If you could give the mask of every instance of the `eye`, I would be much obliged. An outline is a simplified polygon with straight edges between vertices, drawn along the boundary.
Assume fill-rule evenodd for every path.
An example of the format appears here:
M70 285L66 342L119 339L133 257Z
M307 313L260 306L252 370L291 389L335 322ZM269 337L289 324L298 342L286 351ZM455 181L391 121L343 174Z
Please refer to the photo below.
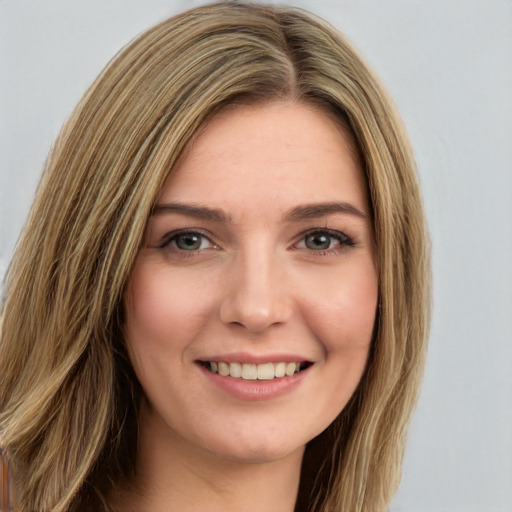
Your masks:
M308 249L315 250L326 250L330 248L333 243L336 241L332 239L334 238L323 233L314 233L306 236L304 241L305 245Z
M197 231L187 231L184 230L171 233L165 237L160 245L161 248L168 247L177 251L190 252L194 252L214 247L214 245L206 235Z
M176 236L173 240L177 248L181 250L192 251L203 249L210 243L203 236L193 233L188 233Z
M353 247L355 245L352 239L342 232L328 229L317 230L311 231L305 234L303 239L297 244L298 248L308 249L317 252L324 252L341 248L343 246Z

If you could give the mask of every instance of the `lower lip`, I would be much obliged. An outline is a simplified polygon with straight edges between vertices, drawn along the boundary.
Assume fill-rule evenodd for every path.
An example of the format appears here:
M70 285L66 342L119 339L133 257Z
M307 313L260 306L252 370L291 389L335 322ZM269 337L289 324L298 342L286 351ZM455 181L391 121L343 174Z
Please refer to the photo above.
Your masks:
M252 380L252 381L220 375L212 372L204 367L198 366L204 375L215 385L223 391L238 399L246 401L261 401L274 399L291 392L302 382L309 370L308 368L288 377L276 378L269 380Z

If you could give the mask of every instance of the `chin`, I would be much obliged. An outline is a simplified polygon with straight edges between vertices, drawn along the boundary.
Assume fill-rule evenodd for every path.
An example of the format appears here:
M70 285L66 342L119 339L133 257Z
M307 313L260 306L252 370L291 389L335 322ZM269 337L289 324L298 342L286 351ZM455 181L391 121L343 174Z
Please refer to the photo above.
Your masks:
M291 438L285 439L283 432L279 433L279 438L272 437L267 431L263 436L261 433L249 437L241 436L235 432L228 442L224 440L211 440L208 444L208 449L214 454L224 459L244 464L252 464L267 463L295 456L302 457L305 447L306 442L297 441L290 444Z
M243 464L259 464L270 463L291 457L296 456L302 457L305 447L302 445L291 450L284 447L279 447L261 446L248 448L247 450L240 450L242 449L233 450L226 454L224 454L224 459Z

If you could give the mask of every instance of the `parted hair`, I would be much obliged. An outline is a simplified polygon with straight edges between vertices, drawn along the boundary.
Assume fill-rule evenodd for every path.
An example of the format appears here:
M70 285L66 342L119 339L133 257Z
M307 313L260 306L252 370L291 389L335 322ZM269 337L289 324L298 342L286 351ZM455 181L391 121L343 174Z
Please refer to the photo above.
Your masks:
M335 117L350 130L360 153L370 199L379 283L379 300L371 349L365 372L352 398L336 420L306 447L296 510L311 512L384 512L399 482L407 427L416 401L425 356L430 297L429 243L412 152L396 111L381 85L350 44L326 22L301 10L225 1L193 9L161 23L134 40L114 58L87 91L62 130L50 154L34 201L6 277L2 308L0 356L0 437L13 465L17 510L25 512L108 510L108 492L134 471L138 408L142 392L128 360L123 338L124 307L122 298L151 213L166 176L202 126L228 105L289 101L314 105Z

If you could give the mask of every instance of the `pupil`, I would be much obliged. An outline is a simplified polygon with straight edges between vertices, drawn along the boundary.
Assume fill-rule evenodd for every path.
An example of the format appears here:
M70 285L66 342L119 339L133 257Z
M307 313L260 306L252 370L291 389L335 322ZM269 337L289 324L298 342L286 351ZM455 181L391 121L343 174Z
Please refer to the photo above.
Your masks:
M189 234L187 235L183 235L179 236L176 240L176 244L179 249L186 250L195 250L200 248L201 242L201 237L193 234Z
M329 248L331 243L329 236L321 234L314 234L306 236L306 245L309 249L318 250L325 250Z

